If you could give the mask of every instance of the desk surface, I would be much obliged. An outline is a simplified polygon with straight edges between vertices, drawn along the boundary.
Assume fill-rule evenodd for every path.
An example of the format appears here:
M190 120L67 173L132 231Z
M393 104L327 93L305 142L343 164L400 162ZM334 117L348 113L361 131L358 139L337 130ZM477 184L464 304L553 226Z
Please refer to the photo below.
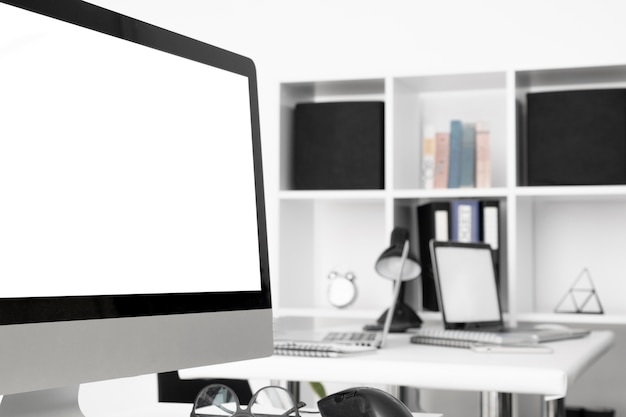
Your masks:
M357 385L370 384L385 384L430 389L473 391L490 391L517 394L535 394L558 398L565 397L568 388L579 376L611 347L614 337L611 331L594 331L586 338L548 343L553 349L553 353L543 354L479 353L466 349L409 344L409 334L391 335L386 347L370 354L338 358L313 358L278 356L196 368L180 371L181 378L203 378L269 379L293 381L316 381L350 383Z

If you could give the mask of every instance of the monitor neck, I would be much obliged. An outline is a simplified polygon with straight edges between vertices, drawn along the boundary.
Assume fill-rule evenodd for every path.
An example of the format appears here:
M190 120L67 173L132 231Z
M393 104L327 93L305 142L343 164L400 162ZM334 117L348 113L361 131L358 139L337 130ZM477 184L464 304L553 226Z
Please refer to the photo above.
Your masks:
M84 417L80 409L78 402L78 394L79 388L77 384L76 386L65 387L22 393L4 395L0 407L0 417Z

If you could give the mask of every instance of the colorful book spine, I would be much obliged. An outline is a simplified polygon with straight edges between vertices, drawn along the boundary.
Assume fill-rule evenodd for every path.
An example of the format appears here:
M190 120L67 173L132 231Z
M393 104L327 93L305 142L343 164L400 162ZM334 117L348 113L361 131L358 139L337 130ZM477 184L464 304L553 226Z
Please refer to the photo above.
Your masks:
M450 121L449 132L434 133L431 127L425 127L422 139L422 157L421 176L423 189L440 188L488 188L492 186L491 139L491 133L487 122L465 122L456 119ZM447 135L447 146L445 146L445 154L441 152L442 147L439 143L441 136ZM447 174L442 172L447 166ZM447 154L447 161L442 160ZM444 187L443 182L444 178L446 182Z
M461 184L461 164L462 148L463 126L461 121L457 120L452 120L450 124L450 138L449 165L448 188L459 188Z
M476 166L476 127L474 123L463 123L462 126L461 151L460 166L460 187L469 188L475 187Z
M480 122L476 124L476 187L481 188L487 188L491 187L491 161L490 138L490 133L488 124L485 122Z
M422 140L422 187L425 189L434 189L435 167L435 156L436 148L435 131L431 128L425 128Z
M450 134L446 132L437 132L435 138L436 142L435 157L435 165L434 188L447 188L448 184L449 170L450 142Z

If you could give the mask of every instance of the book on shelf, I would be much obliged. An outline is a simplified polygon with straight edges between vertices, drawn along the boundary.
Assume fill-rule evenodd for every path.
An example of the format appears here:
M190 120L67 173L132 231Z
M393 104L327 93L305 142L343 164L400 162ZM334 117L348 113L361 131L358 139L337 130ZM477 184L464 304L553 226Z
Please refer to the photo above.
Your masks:
M461 162L462 158L463 126L462 122L458 120L452 120L450 123L450 131L449 136L450 140L449 151L449 163L448 188L459 188L461 184Z
M436 147L435 132L433 128L427 126L424 130L422 141L422 187L425 189L434 189L435 165L435 155Z
M274 341L273 351L275 355L287 356L310 357L339 357L376 352L377 348L372 346L355 345L342 343L309 342L301 341L277 341Z
M476 134L475 138L476 144L476 188L487 188L491 187L491 155L490 132L487 122L480 122L476 124Z
M457 199L446 201L433 201L417 206L417 231L420 261L422 265L422 307L433 312L439 310L432 265L429 248L429 243L432 238L439 241L460 240L482 242L488 243L492 249L494 264L498 280L500 279L500 249L501 243L500 220L500 202L496 200L468 199Z
M451 240L462 242L476 242L480 241L481 232L480 225L480 201L473 199L460 199L451 201Z
M500 204L498 200L485 200L480 202L480 219L479 219L481 234L480 241L488 244L491 246L495 270L498 282L500 278Z
M450 203L446 201L437 201L417 206L417 225L418 229L417 234L419 242L419 253L422 270L422 303L424 308L434 311L438 311L438 302L436 294L435 284L431 259L429 248L429 243L431 239L446 241L450 239Z
M451 240L463 242L483 242L489 244L492 249L493 260L498 281L500 278L500 202L495 200L460 199L451 202Z
M474 188L476 183L475 181L476 151L476 131L474 123L464 122L462 125L461 152L460 163L460 187L467 188Z
M454 119L450 121L449 131L440 131L433 133L430 127L426 128L422 137L422 184L424 189L439 188L484 188L491 187L492 178L491 159L491 138L488 122L466 122ZM431 171L435 177L431 179ZM434 160L434 171L432 168Z
M435 161L434 184L434 188L448 188L449 166L450 144L450 134L446 132L437 132L435 136L435 141L436 145L435 150Z

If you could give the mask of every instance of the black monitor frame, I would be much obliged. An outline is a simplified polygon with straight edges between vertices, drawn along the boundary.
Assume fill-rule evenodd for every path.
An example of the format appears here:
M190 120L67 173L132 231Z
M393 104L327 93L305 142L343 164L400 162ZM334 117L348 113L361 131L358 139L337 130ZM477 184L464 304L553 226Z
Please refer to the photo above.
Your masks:
M261 291L208 293L105 295L86 296L4 299L0 298L0 325L127 317L260 309L271 308L268 250L260 137L256 71L253 61L248 58L123 15L80 0L0 0L1 2L123 39L192 60L242 75L248 78L249 85L256 196L260 261Z

